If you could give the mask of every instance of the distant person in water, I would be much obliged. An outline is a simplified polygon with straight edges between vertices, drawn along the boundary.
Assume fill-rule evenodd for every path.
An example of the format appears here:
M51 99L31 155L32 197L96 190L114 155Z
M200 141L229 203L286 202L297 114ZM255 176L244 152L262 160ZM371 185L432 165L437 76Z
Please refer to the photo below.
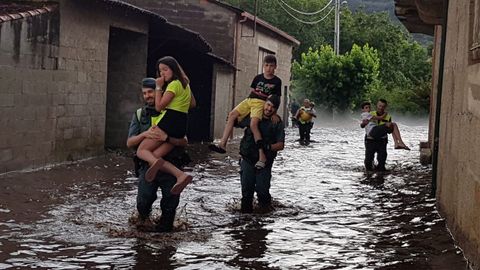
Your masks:
M291 117L292 127L298 127L298 123L299 123L297 118L295 117L297 112L300 107L301 106L297 103L295 99L294 98L290 105L290 109Z
M296 113L295 118L298 119L298 123L300 139L300 144L304 145L308 145L310 142L310 136L311 130L313 126L313 120L316 116L316 112L314 108L312 106L312 102L308 99L304 99L303 104L303 106L298 109Z
M391 133L394 141L394 148L397 149L411 150L403 141L401 137L399 129L397 124L393 122L385 122L385 124L380 124L385 118L385 116L389 116L388 114L380 116L376 115L376 112L371 112L371 102L365 102L361 105L362 107L361 120L367 122L365 129L367 136L373 137L375 139L379 139L385 136L389 133Z
M367 115L369 108L369 104L362 104L362 118L365 117L362 121L360 125L362 128L366 128L372 118L376 117L375 120L378 127L374 128L373 125L370 125L371 130L366 130L365 139L365 169L368 171L373 171L373 161L377 153L377 162L376 171L386 171L387 148L386 148L388 141L388 134L393 133L395 125L392 124L392 118L385 110L388 104L385 99L378 99L376 111L369 112L373 117L371 118Z

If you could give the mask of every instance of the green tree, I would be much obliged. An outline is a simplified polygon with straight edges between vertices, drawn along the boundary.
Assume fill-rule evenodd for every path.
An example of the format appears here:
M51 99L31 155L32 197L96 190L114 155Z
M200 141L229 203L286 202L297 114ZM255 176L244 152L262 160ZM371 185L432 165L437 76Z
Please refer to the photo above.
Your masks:
M319 50L314 50L310 49L307 53L303 53L299 62L295 61L293 65L294 81L294 87L319 104L332 111L344 111L351 109L352 105L360 101L364 96L374 85L378 83L378 77L379 61L376 50L366 45L362 47L354 45L351 51L339 56L336 56L331 46L321 46Z

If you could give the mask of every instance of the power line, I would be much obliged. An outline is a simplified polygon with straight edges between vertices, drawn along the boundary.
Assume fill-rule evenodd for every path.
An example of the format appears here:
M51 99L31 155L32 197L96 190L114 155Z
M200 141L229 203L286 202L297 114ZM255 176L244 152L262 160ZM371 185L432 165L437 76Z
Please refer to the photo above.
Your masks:
M287 4L284 0L280 0L283 4L292 10L300 14L309 16L311 15L315 15L325 10L333 1L334 0L330 0L330 2L324 6L324 7L317 11L313 12L306 12L298 10L294 8Z
M327 18L330 13L335 9L335 6L331 8L325 16L318 20L314 21L306 21L298 18L293 14L288 11L280 2L280 0L277 0L277 2L284 11L293 18L298 21L305 24L309 24L311 25L316 24L322 21Z

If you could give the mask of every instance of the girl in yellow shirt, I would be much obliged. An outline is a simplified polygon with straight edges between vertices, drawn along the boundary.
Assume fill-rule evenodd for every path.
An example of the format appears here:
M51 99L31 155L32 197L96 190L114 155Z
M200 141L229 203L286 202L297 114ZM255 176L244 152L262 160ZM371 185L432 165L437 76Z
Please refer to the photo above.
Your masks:
M168 135L166 140L163 142L147 138L142 141L137 150L137 156L143 160L149 163L150 167L145 174L146 181L153 181L156 175L159 170L173 175L177 178L177 182L171 190L171 194L180 194L186 186L192 181L193 177L180 170L169 162L162 159L175 147L167 141L169 137L177 138L181 138L185 137L187 128L187 117L189 108L194 107L196 102L189 86L189 80L181 67L173 57L167 56L157 60L157 75L156 84L155 107L157 111L161 112L161 116L158 123L151 123L156 125Z

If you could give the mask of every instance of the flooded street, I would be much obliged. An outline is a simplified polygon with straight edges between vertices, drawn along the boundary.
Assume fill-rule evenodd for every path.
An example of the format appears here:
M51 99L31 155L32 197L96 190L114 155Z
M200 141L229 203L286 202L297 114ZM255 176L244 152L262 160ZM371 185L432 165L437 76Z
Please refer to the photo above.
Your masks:
M468 269L461 251L456 247L435 207L435 200L429 197L431 189L431 167L420 166L418 143L427 139L427 122L400 126L402 136L413 151L393 150L392 144L388 145L387 168L392 170L390 174L366 176L363 170L363 130L355 124L340 127L316 125L312 133L313 143L308 146L299 146L297 129L287 128L286 147L278 156L274 165L271 191L275 209L272 213L247 215L239 213L240 183L237 151L231 150L228 156L208 153L204 144L191 146L193 161L189 169L196 175L193 183L182 193L180 205L177 211L177 232L170 234L146 233L138 232L128 221L135 209L136 179L131 176L131 161L127 158L115 157L105 164L71 166L64 169L63 174L78 181L42 188L41 182L61 169L24 174L40 187L29 191L7 192L16 175L0 176L1 193L10 195L0 200L0 269L81 269L85 268L106 269L362 269L421 269L447 270ZM153 215L159 217L159 199L154 205ZM16 194L32 200L8 201L17 198ZM101 173L109 170L117 170L107 177Z

